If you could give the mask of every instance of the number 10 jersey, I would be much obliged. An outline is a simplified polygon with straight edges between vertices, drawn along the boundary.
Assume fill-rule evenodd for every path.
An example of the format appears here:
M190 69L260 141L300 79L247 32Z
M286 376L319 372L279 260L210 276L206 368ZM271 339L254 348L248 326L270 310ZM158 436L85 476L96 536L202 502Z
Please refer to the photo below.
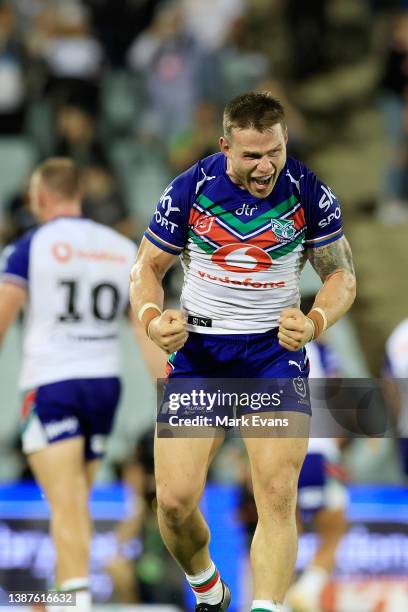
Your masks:
M128 302L129 273L136 254L136 245L110 228L80 217L59 217L26 234L23 238L5 249L1 281L16 284L27 290L28 300L24 318L23 361L19 387L26 389L68 379L118 376L120 370L118 326Z

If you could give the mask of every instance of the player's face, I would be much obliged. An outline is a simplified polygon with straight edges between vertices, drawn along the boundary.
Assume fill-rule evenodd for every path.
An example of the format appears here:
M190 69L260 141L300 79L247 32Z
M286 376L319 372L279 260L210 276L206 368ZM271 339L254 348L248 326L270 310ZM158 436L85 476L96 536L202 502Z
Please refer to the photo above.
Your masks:
M227 172L232 181L243 187L252 195L258 198L265 198L269 196L286 162L286 154L287 132L279 122L267 130L260 132L252 128L243 129L233 128L231 138L221 137L220 142L221 151L227 156Z

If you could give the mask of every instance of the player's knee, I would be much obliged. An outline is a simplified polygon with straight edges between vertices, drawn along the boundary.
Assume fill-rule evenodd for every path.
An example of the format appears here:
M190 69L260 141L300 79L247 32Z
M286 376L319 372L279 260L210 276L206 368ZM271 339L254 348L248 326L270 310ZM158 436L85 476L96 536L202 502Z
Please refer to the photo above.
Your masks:
M337 510L323 509L318 512L315 521L317 531L326 541L335 540L343 535L347 530L348 524L343 510Z
M63 520L67 517L72 519L79 516L89 516L88 503L89 493L84 479L81 477L56 484L47 492L48 501L51 507L51 511L55 518L61 517Z
M297 474L293 471L285 470L284 473L268 480L265 479L257 488L257 500L258 512L260 519L264 516L272 516L276 519L280 517L281 519L294 518L295 516L297 493Z
M180 492L171 492L158 487L157 490L157 499L158 509L165 521L170 526L175 526L183 524L190 514L193 512L197 505L194 497L186 491Z

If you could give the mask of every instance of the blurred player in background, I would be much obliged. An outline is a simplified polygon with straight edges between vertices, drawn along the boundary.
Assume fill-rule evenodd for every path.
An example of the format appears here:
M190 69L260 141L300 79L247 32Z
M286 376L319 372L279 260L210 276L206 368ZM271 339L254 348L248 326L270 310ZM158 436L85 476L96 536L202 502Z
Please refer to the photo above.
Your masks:
M131 304L151 339L170 356L168 366L170 384L177 379L216 378L279 379L291 379L278 410L270 405L262 409L262 417L285 415L296 432L261 436L243 435L251 466L258 521L251 548L251 563L254 576L253 612L277 612L281 610L296 559L297 539L295 514L298 476L306 453L310 406L306 398L308 369L303 346L340 318L350 307L355 297L355 281L350 248L342 232L340 206L332 191L299 161L286 156L287 131L283 106L268 93L246 93L231 100L224 110L224 134L220 139L221 152L199 161L167 186L144 238L132 273ZM159 526L166 545L184 571L196 598L196 612L216 612L228 609L231 596L209 553L210 532L199 507L209 465L222 440L216 433L200 439L190 437L156 437L155 454ZM181 300L182 309L163 311L163 276L180 254L184 270L184 282ZM299 308L299 276L307 257L324 282L307 317ZM171 428L168 413L159 414L159 422ZM249 406L240 413L254 414Z
M392 415L400 456L402 469L408 483L408 319L405 319L397 325L387 340L385 349L384 380L385 385L384 389L388 407Z
M157 520L156 486L154 475L154 429L148 429L137 441L134 454L123 466L122 477L131 494L132 511L129 517L120 523L116 530L118 548L115 556L110 559L106 568L113 580L115 600L120 603L166 604L170 603L183 609L184 605L184 585L178 567L166 548L161 537Z
M337 547L347 528L345 512L349 496L343 482L345 473L341 465L340 441L323 436L318 438L310 438L307 454L299 477L298 494L298 528L303 529L304 523L310 522L318 537L318 549L300 577L288 590L287 601L294 612L322 612L322 594L329 581L335 565L335 558ZM311 386L314 379L332 378L340 376L340 368L336 354L329 345L319 340L306 344L306 350L309 357ZM313 399L312 401L312 422L313 420ZM315 418L319 418L318 412Z
M120 395L119 331L118 324L128 305L128 276L137 248L132 242L111 229L81 217L81 183L79 170L69 158L50 158L36 169L30 181L30 207L41 225L5 249L0 288L0 339L25 306L23 357L20 385L25 394L22 412L22 442L31 470L45 493L51 508L51 531L56 551L56 582L58 589L76 591L76 610L90 612L91 606L88 572L91 526L88 504L90 489L103 456Z

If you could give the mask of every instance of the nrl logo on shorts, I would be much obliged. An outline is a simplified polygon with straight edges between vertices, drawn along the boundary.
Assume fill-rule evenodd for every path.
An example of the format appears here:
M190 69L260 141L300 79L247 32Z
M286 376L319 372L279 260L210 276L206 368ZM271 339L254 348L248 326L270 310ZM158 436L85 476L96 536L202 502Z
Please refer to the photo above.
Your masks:
M273 232L279 241L283 241L290 240L295 235L296 231L294 225L294 221L292 220L287 221L283 220L273 219L271 221L271 228Z
M298 377L293 379L293 386L295 391L302 399L306 398L307 392L307 388L305 380L301 377L300 376Z
M207 215L201 215L196 221L193 227L196 234L202 235L206 234L211 230L215 217Z

